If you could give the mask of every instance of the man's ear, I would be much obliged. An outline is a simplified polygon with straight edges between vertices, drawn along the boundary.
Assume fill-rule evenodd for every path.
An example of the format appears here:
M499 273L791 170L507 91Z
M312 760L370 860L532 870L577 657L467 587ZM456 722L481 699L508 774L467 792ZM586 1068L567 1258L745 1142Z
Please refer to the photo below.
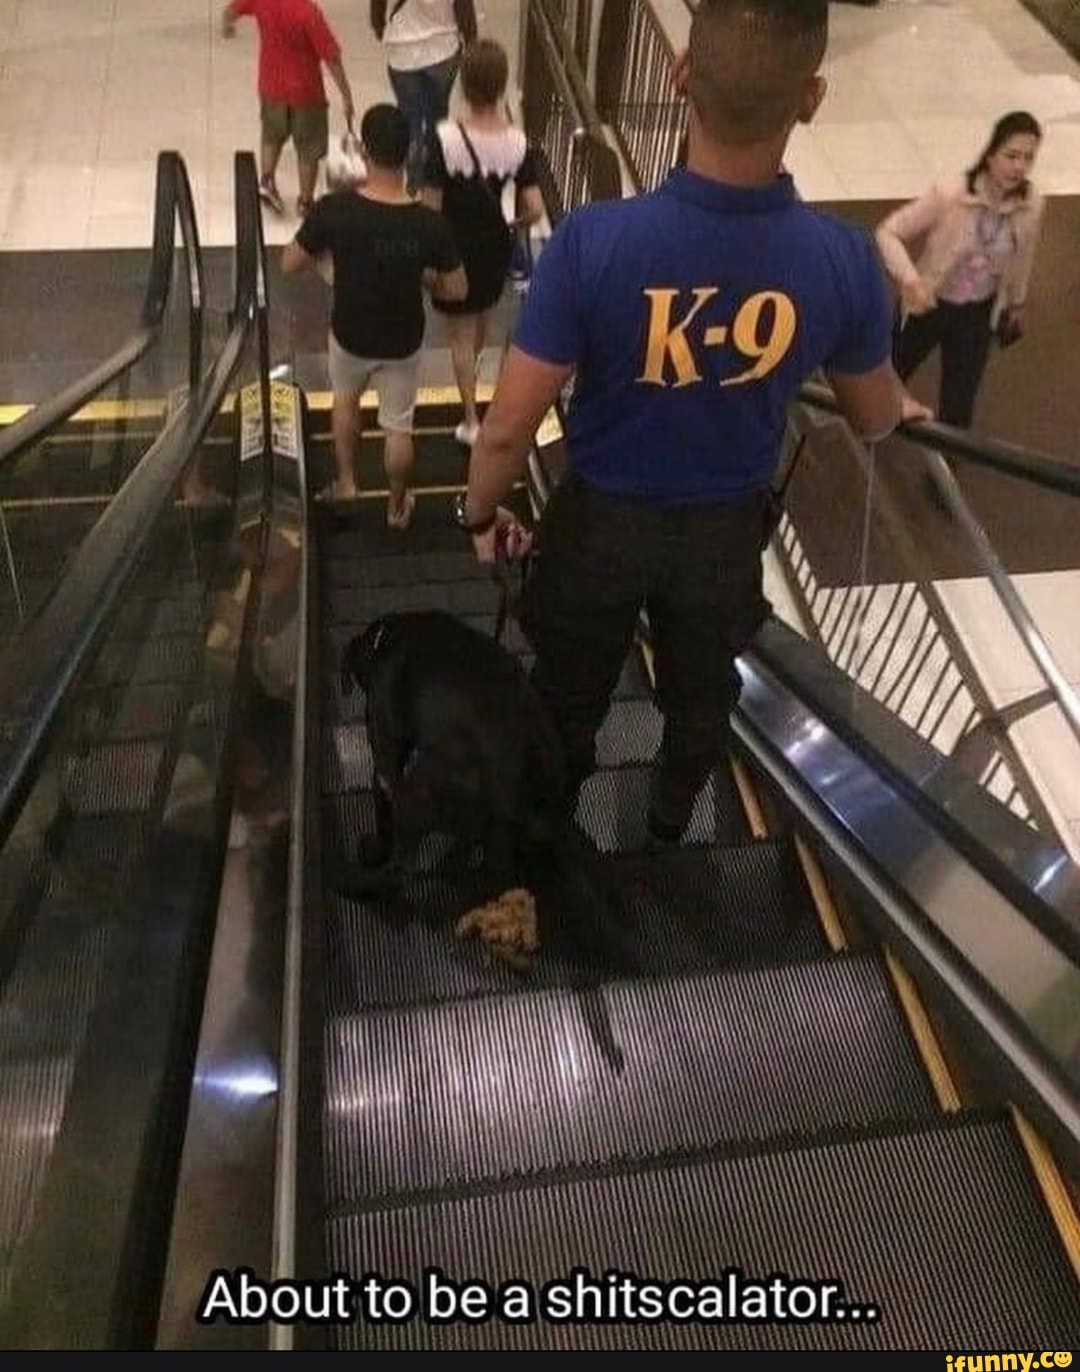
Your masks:
M675 56L672 67L672 81L677 94L681 97L685 97L688 91L690 72L690 54L688 49L683 49Z
M827 80L819 74L808 79L805 86L800 100L797 118L798 123L809 124L813 120L826 94L828 86Z

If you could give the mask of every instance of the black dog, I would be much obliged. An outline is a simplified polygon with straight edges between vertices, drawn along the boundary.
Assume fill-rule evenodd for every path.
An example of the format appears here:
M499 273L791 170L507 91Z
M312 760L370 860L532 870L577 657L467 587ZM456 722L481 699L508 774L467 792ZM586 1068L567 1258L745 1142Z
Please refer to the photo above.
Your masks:
M543 892L559 887L561 914L582 902L566 899L567 887L590 890L591 913L574 907L575 932L596 952L596 933L611 922L598 910L608 902L596 889L605 884L600 855L572 824L560 738L518 660L497 642L444 612L390 614L374 622L345 648L342 663L342 688L366 691L366 724L374 762L377 839L376 866L340 885L355 894L387 892L400 883L419 844L429 832L444 832L483 847L484 900L521 886L534 892L543 911Z

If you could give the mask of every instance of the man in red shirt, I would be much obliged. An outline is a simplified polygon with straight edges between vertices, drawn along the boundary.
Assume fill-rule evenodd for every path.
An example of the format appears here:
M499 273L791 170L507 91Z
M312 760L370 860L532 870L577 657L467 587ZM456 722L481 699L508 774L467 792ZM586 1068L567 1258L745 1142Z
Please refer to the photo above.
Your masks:
M284 144L291 136L297 151L299 178L298 211L303 218L313 206L319 163L328 151L327 101L321 69L324 62L342 96L346 123L351 127L355 110L350 85L341 61L341 49L320 8L311 0L231 0L224 10L223 31L226 37L234 36L236 19L249 14L258 22L260 37L259 92L261 103L262 145L260 195L277 213L284 213L284 204L276 186L276 170Z

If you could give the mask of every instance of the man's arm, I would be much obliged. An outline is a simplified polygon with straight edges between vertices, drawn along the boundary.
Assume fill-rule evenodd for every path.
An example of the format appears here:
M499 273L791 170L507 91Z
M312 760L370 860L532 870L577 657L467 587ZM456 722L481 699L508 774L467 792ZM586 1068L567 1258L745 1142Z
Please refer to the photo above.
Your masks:
M222 33L225 38L231 38L235 36L237 20L240 16L240 7L236 0L232 0L232 2L226 5L222 14Z
M454 303L465 300L468 294L468 280L463 264L450 271L442 273L436 269L428 269L424 274L424 282L433 297L442 301Z
M294 240L285 246L282 252L281 263L281 271L286 274L292 274L309 267L317 267L317 259Z
M342 99L344 116L347 126L351 129L354 123L355 111L354 101L350 83L340 57L327 62L327 69L339 91Z
M454 10L457 26L466 45L470 44L476 40L478 29L474 0L454 0Z
M932 418L932 411L918 402L906 392L890 360L871 371L859 374L829 373L828 377L844 417L858 436L868 443L880 441L887 437L903 422Z
M470 460L466 513L469 523L478 523L491 516L510 492L524 471L528 453L535 434L573 372L573 367L542 362L512 345L500 376L496 392L484 420Z

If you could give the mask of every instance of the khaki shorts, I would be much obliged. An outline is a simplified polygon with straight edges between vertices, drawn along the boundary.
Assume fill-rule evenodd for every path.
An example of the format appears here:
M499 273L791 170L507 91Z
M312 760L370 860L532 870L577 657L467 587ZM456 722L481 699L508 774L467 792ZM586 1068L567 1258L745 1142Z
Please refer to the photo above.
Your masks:
M279 148L292 138L299 158L308 161L318 161L326 156L328 149L328 110L325 104L305 106L290 106L275 102L263 101L261 105L261 121L263 142Z
M384 431L411 433L419 378L420 350L409 357L401 359L381 360L358 357L343 349L331 331L328 346L328 365L331 384L335 397L354 395L358 397L370 386L377 391L379 399L379 424Z

